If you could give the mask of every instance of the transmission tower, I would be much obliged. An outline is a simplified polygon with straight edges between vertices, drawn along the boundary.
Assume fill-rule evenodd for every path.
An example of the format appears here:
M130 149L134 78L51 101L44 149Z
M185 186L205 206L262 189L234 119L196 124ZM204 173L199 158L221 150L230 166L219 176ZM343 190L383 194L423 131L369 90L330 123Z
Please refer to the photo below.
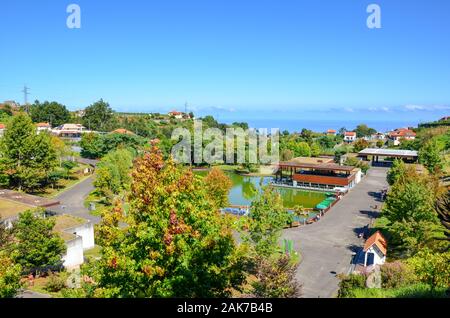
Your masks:
M24 87L22 91L24 95L24 102L25 108L27 113L29 113L28 96L29 94L30 96L29 90L30 88L25 85L24 86Z

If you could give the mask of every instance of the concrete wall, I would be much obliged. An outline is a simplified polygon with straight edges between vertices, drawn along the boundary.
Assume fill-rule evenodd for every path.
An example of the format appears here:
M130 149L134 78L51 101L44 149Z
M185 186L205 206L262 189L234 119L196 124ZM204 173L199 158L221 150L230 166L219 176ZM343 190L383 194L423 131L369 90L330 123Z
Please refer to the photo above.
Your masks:
M90 249L94 247L95 246L94 235L94 225L90 222L88 220L88 222L82 225L65 230L65 232L71 233L81 237L82 239L82 245L84 250Z
M88 222L79 226L64 230L65 232L74 234L77 237L74 239L66 242L67 251L65 256L63 258L64 263L62 264L67 268L76 267L84 263L84 250L92 249L95 245L94 238L94 225L90 222Z
M83 264L84 260L83 247L83 241L81 237L82 236L78 236L74 239L66 242L66 249L67 247L66 255L63 256L63 265L67 268L76 267L82 264Z

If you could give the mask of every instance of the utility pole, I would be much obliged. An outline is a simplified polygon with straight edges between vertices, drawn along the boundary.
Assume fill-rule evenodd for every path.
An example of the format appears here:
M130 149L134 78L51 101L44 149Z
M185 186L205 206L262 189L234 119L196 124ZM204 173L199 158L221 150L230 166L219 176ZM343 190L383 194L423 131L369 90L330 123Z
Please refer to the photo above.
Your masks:
M187 114L188 104L189 103L185 102L185 114Z
M24 87L22 91L24 94L24 102L25 108L27 113L29 114L28 97L29 93L29 89L25 84Z

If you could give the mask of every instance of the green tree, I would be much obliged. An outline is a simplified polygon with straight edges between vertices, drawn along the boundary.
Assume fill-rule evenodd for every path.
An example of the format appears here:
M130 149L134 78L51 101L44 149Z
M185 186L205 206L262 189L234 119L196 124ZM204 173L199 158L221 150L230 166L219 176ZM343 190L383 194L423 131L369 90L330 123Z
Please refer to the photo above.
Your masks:
M258 270L256 274L257 281L252 284L253 288L253 296L260 298L297 298L301 296L301 286L297 281L295 277L297 268L299 264L297 262L293 262L289 256L285 255L282 255L274 259L261 259L259 263Z
M383 214L390 222L388 230L392 236L394 243L409 252L413 252L425 246L436 238L436 234L442 230L436 211L434 209L435 197L430 186L419 179L412 179L405 183L397 182L391 189L388 196L383 210Z
M353 146L354 152L359 152L369 147L369 142L363 139L358 139L354 144Z
M311 149L308 143L306 142L299 142L294 145L294 151L296 156L307 157L311 157Z
M248 222L245 225L247 231L243 233L243 240L253 246L258 256L267 257L275 253L278 249L278 241L281 235L282 229L292 222L293 217L283 206L281 195L271 187L265 187L263 190L252 203Z
M82 119L84 126L91 130L103 131L107 131L111 129L113 125L114 113L109 104L101 99L85 109L85 113Z
M22 269L20 265L14 264L10 258L6 256L3 252L0 251L0 298L12 298L16 296L19 290L23 286L20 282Z
M37 99L34 104L30 108L30 115L33 121L33 122L37 123L42 122L46 122L50 123L53 127L62 125L69 122L71 118L70 113L65 106L56 102L50 102L46 101L41 104Z
M413 257L407 260L407 264L408 264L414 269L415 273L419 280L425 283L430 285L432 289L439 288L448 288L450 285L450 252L442 253L437 253L433 252L429 249L426 248L421 250Z
M105 215L100 229L103 246L101 259L95 263L90 275L95 282L95 296L102 297L220 297L229 296L231 288L239 288L244 279L243 266L244 255L240 248L236 247L228 219L221 216L216 204L212 204L208 196L203 180L194 176L192 172L174 164L171 160L164 162L161 153L154 145L151 151L136 160L129 200L130 207L125 217L119 204L111 210L112 215ZM125 229L117 226L120 220L128 224Z
M376 133L378 131L374 130L376 129L370 128L365 124L361 124L356 127L355 131L357 135L357 138L362 138Z
M435 139L432 139L424 144L421 148L419 152L419 162L425 166L431 173L435 173L441 171L443 168L443 160L437 143Z
M392 165L392 166L387 173L387 180L388 184L392 186L393 185L401 178L406 174L406 165L403 160L397 159L395 159Z
M100 194L111 199L114 195L117 195L128 188L131 182L131 171L133 159L133 155L127 149L119 149L109 153L100 161L96 170L96 176L94 184Z
M33 270L51 266L59 266L63 263L61 259L66 250L65 244L62 238L53 231L55 224L55 220L51 218L45 218L42 212L34 213L31 211L25 211L19 215L18 219L13 226L13 233L14 239L11 245L11 257L16 264L20 264L25 270Z
M310 146L311 151L311 155L314 157L318 157L321 153L321 147L316 143L312 143Z
M208 191L208 194L211 198L213 202L217 203L219 208L223 208L228 206L229 204L228 196L230 191L232 187L232 180L219 168L215 167L211 169L211 170L205 178L205 184Z
M55 151L52 145L50 136L46 133L36 134L36 129L28 115L21 113L13 118L8 125L4 136L0 142L0 172L8 187L27 190L32 190L41 186L47 182L48 176L58 164Z

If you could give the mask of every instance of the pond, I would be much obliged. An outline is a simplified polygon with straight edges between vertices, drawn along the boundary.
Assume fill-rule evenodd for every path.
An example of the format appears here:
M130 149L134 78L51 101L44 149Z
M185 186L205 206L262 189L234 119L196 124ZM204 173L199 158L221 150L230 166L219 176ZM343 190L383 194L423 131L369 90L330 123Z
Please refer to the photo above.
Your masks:
M266 185L270 182L271 177L254 177L244 176L231 172L224 172L229 176L232 181L233 185L229 195L229 201L231 205L247 206L251 205L251 203L256 197L259 191L261 191L261 186ZM282 197L285 208L292 208L299 205L303 206L305 208L313 208L324 200L326 199L326 194L321 192L317 192L284 188L276 188ZM206 171L196 171L196 175L206 176L208 172Z

